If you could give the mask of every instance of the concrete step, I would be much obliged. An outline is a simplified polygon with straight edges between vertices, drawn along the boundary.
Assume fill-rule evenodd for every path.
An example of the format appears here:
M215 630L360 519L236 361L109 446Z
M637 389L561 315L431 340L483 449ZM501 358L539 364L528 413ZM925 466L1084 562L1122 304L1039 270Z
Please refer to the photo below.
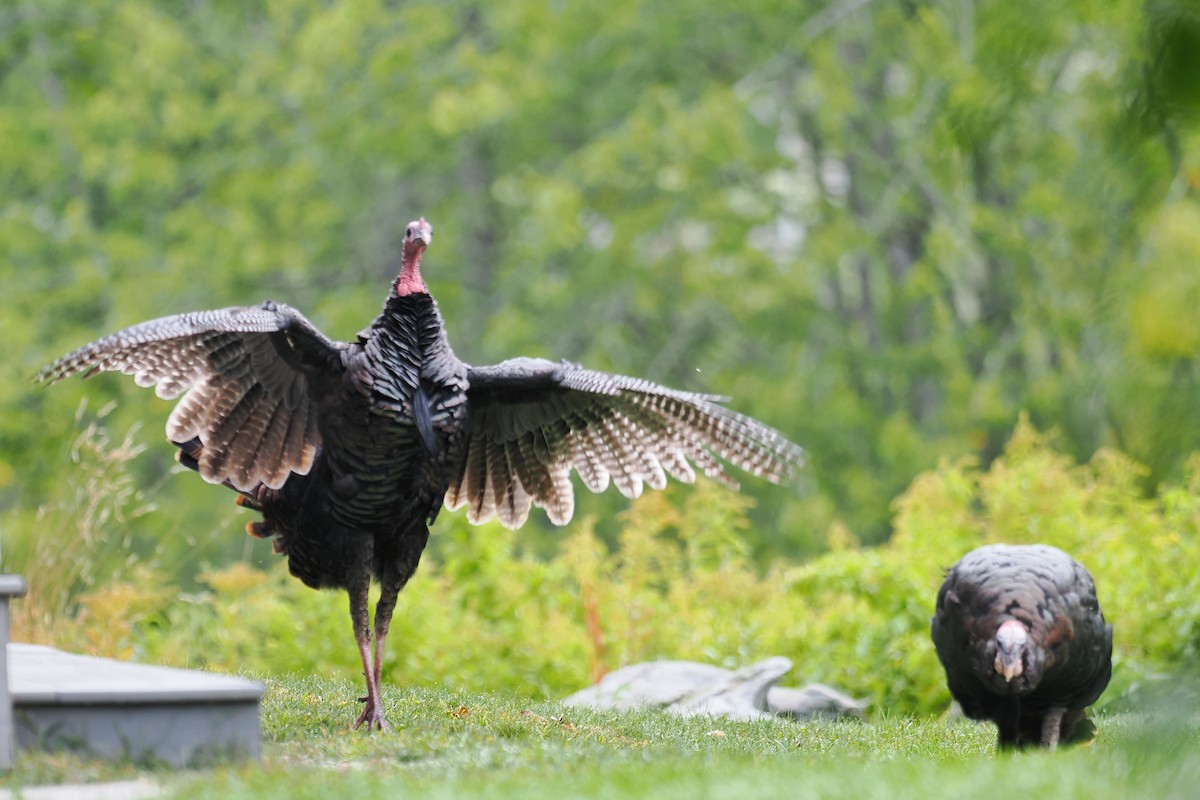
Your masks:
M14 790L0 789L0 800L150 800L163 794L163 787L149 779L135 779L137 780L103 783L30 786Z
M260 754L259 705L264 688L255 682L231 676L131 663L68 653L45 646L11 643L7 644L9 688L12 696L17 749L69 749L105 759L123 758L142 763L161 762L178 767L199 766L219 760L258 758Z

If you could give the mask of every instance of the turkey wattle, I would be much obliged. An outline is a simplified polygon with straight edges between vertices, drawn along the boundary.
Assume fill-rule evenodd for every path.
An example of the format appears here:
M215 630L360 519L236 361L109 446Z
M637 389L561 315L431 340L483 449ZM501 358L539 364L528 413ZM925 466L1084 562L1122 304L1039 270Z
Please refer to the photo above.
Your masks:
M1112 629L1100 610L1093 580L1085 568L1059 549L1044 545L1015 546L996 544L975 549L949 569L938 595L931 626L933 642L946 674L950 692L969 718L997 722L1000 747L1043 746L1053 748L1059 743L1087 739L1095 731L1084 710L1100 696L1111 678Z
M183 395L167 421L167 437L180 448L177 458L207 480L239 491L238 501L263 516L247 528L254 536L273 537L276 551L287 556L290 572L311 587L345 589L367 685L366 705L355 726L387 728L379 690L384 647L397 595L416 569L432 523L443 504L465 507L472 523L496 517L509 528L522 525L532 505L543 507L552 523L564 525L573 514L572 468L591 491L603 491L611 481L626 497L637 497L644 484L662 489L668 474L687 483L694 479L693 467L734 486L721 460L778 483L802 465L803 451L775 430L723 407L717 397L669 389L640 379L587 370L571 363L519 358L486 367L471 367L457 359L449 346L437 306L421 278L419 262L433 235L424 218L407 226L401 268L381 314L351 343L329 340L295 309L274 303L171 316L130 327L74 351L39 372L39 380L54 382L79 372L121 371L166 399ZM375 610L373 655L368 593L373 578L383 589Z

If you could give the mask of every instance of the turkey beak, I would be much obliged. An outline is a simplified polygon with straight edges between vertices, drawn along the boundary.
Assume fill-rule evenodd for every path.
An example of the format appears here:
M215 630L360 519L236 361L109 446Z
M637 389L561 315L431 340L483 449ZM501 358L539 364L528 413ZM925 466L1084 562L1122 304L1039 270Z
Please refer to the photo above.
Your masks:
M426 247L430 246L432 239L432 228L423 217L419 221L415 231L415 235Z
M1004 622L997 631L996 638L996 656L994 662L994 668L997 673L1003 676L1007 684L1023 673L1023 656L1028 637L1028 630L1019 622L1011 619Z
M1023 667L1021 655L1019 651L1015 653L1006 653L1002 651L997 654L994 664L994 667L997 673L1004 677L1006 684L1011 682L1014 678L1020 676L1023 671Z

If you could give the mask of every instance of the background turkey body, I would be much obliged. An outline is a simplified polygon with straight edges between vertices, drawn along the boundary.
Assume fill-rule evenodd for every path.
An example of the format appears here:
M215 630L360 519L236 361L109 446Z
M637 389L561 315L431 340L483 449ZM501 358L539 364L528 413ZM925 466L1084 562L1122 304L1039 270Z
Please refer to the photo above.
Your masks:
M938 595L931 630L937 653L946 673L949 690L969 718L997 722L1001 747L1037 745L1053 747L1061 742L1084 740L1095 731L1084 710L1099 698L1111 678L1112 627L1107 624L1100 609L1093 580L1084 567L1057 548L1041 545L1013 546L998 544L975 549L950 568Z
M413 573L444 498L454 507L465 506L473 523L495 516L511 528L523 523L532 504L542 506L556 525L569 521L573 511L572 468L594 492L613 482L626 496L637 496L643 484L661 488L668 473L685 481L693 478L693 462L708 475L732 484L718 457L779 483L802 463L802 450L771 428L724 408L711 396L676 391L642 380L586 370L570 364L520 358L489 367L471 368L453 356L436 305L420 277L420 261L432 232L423 219L406 230L401 269L381 315L350 344L329 340L293 309L275 303L174 316L137 325L80 348L44 369L39 378L54 381L76 373L118 369L167 398L185 393L168 420L167 436L180 447L179 460L209 480L238 490L240 503L261 512L263 519L247 526L253 535L275 537L275 549L287 556L290 571L311 587L346 589L368 692L358 725L386 728L379 688L384 645L397 594ZM375 612L373 658L367 592L373 578L383 587Z

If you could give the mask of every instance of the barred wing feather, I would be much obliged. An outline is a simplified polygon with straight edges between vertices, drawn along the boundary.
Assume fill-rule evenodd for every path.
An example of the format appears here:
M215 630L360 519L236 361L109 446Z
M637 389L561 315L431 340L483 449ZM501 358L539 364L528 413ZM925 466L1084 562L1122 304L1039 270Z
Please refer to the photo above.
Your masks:
M260 483L278 489L291 473L306 474L321 442L317 422L320 388L340 375L343 344L328 339L299 312L289 306L267 302L261 305L181 314L138 324L93 342L59 359L38 373L37 380L55 382L80 372L86 377L101 371L117 371L133 376L139 386L155 388L157 395L168 400L183 395L167 421L167 437L178 444L198 438L203 446L198 470L206 480L248 491Z
M724 407L716 396L673 390L645 380L584 369L572 363L520 358L468 371L470 415L458 465L451 478L445 502L452 509L467 505L469 520L477 523L495 516L508 528L523 525L532 504L544 508L552 522L561 526L571 519L575 501L569 475L573 468L592 492L604 491L611 482L627 498L639 497L644 485L663 489L669 476L692 483L696 469L735 488L737 484L725 471L724 461L776 483L791 477L803 462L803 451L774 429Z

